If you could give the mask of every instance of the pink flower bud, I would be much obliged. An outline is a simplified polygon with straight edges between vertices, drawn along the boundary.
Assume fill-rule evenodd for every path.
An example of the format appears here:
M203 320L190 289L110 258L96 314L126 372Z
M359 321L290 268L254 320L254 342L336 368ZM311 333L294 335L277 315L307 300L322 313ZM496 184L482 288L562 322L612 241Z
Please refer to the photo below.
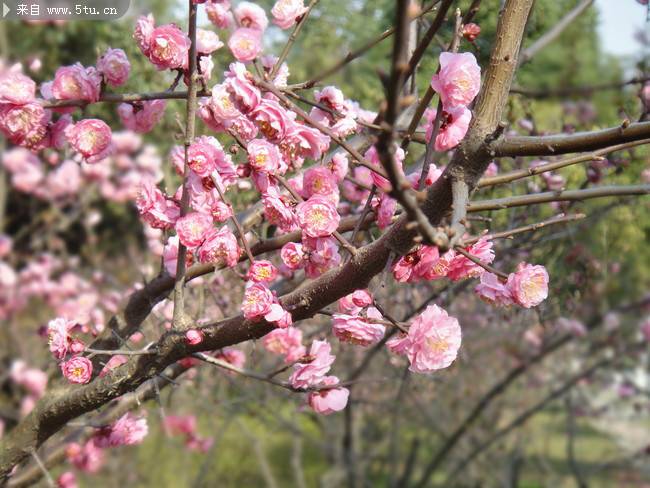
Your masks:
M203 340L203 333L199 330L193 329L189 329L185 334L186 342L190 345L196 345L200 344Z

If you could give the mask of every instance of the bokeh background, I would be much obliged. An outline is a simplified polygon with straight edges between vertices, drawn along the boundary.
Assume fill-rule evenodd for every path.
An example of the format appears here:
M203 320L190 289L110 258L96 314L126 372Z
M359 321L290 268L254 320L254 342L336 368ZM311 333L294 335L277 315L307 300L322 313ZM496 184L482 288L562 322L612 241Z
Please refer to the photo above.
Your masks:
M474 298L470 284L423 283L407 289L390 280L375 284L377 296L389 303L393 316L408 317L432 297L460 321L465 336L460 356L451 368L431 376L408 375L406 364L383 350L372 352L336 343L338 377L351 378L363 366L346 411L325 418L303 409L303 397L202 365L145 406L151 432L142 445L112 451L97 474L79 474L81 486L171 486L276 487L403 486L417 482L426 466L490 388L549 344L567 335L566 320L577 320L589 330L585 335L567 333L571 339L504 386L454 447L434 480L442 482L472 451L531 408L531 416L499 438L443 486L573 487L650 486L650 364L647 349L633 354L619 345L639 342L641 325L650 313L647 302L650 285L650 206L647 198L615 199L610 198L556 207L549 205L492 212L491 228L503 229L550 217L562 210L585 212L588 218L574 225L554 228L498 243L498 265L507 270L521 260L545 264L552 279L549 299L536 310L495 309ZM507 109L509 130L524 134L598 129L638 119L643 110L638 83L607 90L586 90L569 97L548 96L547 90L612 83L650 74L650 31L645 8L633 0L601 0L580 16L558 39L520 68L514 84L536 95L511 95ZM132 201L115 201L104 196L99 185L87 184L76 195L46 200L14 188L8 170L0 171L0 230L13 238L12 266L18 271L44 253L65 261L64 268L90 282L101 272L104 287L123 291L155 273L159 264ZM158 23L186 23L185 2L135 0L128 15L117 22L71 22L55 25L0 22L0 55L7 65L21 61L27 67L38 57L42 66L28 73L39 82L51 79L57 67L78 61L90 66L108 46L126 50L133 70L124 92L162 91L173 81L171 74L156 72L131 39L136 17L153 11ZM289 57L290 83L305 80L391 25L393 2L386 0L328 0L320 2ZM47 302L31 298L21 310L4 318L0 327L0 368L9 369L13 360L21 359L58 376L38 331L54 314ZM650 150L642 146L612 154L606 160L569 167L562 171L566 188L639 183L650 164ZM377 70L389 70L391 42L387 40L328 80L369 110L375 110L384 97ZM158 159L165 186L173 187L175 179L167 153L179 140L178 117L184 113L183 103L171 101L163 119L135 153ZM576 0L537 0L526 34L525 46L547 31L576 4ZM241 283L228 274L202 292L193 291L195 300L213 300L225 317L238 310ZM170 415L196 415L198 433L214 443L202 451L187 446L182 436L168 436L161 428L161 418ZM474 21L483 29L474 46L466 45L485 67L493 41L499 1L485 1ZM534 408L596 357L618 355L614 363L579 381L565 394ZM9 384L1 374L0 412L8 427L18 420L19 388ZM281 366L255 342L243 346L247 368L269 372ZM481 192L481 199L544 189L545 183L540 177ZM418 72L417 83L421 94L436 67L439 46L434 42ZM120 128L114 105L96 104L84 110ZM326 335L329 319L322 317L301 324L307 338ZM280 52L287 35L273 27L266 36L267 52ZM231 197L240 210L256 203L255 194L244 189ZM215 53L215 83L231 59L225 48ZM497 160L500 171L531 165L531 158ZM150 319L144 335L152 341L164 320L163 313ZM450 38L450 24L439 32L440 41ZM423 148L415 147L407 161L415 161ZM274 2L259 0L268 11ZM67 468L64 464L52 470L55 475Z

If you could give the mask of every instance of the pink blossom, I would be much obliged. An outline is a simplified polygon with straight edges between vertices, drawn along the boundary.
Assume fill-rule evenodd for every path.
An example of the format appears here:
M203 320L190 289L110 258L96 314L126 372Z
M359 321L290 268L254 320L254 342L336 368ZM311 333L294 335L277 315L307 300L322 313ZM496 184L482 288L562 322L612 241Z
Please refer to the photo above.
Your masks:
M218 85L215 85L212 90L212 95L209 101L209 106L216 120L222 123L234 120L241 116L241 112L237 109L232 101L226 85L222 84Z
M45 372L35 368L30 368L23 360L16 360L12 362L9 372L9 375L12 381L17 384L22 386L26 391L36 399L41 398L44 394L46 390L48 380L48 376Z
M391 185L388 179L385 178L372 170L371 174L372 180L376 186L386 192L391 192ZM383 167L376 148L374 145L368 149L364 155L365 159L377 167ZM403 173L403 162L405 158L405 151L400 147L396 147L395 150L394 157L398 167L398 170Z
M114 354L116 355L112 355L104 367L99 373L99 377L103 377L110 373L111 371L128 362L128 360L125 356L118 354Z
M68 444L65 453L68 460L74 467L86 473L94 474L101 468L104 463L105 455L103 449L97 446L94 439L91 439L82 446L75 442Z
M292 315L286 310L282 306L277 300L274 296L275 303L271 304L269 311L264 315L264 319L269 322L274 323L277 327L284 328L289 327L293 322Z
M365 202L370 192L363 187L358 186L351 181L345 180L342 183L342 192L347 199L353 202ZM367 186L372 186L373 182L371 174L371 170L363 166L358 166L353 168L353 175L354 179Z
M469 23L464 25L463 24L462 34L464 38L470 42L474 42L481 32L481 27L474 23Z
M314 98L316 102L326 106L332 110L339 112L346 111L345 98L341 90L334 86L327 86L320 90L315 90L314 94Z
M85 68L79 62L73 65L58 68L50 89L53 97L58 100L84 100L90 102L97 102L100 96L102 76L94 67Z
M148 433L148 427L146 418L142 417L136 417L132 412L127 412L114 423L110 428L110 434L108 440L110 446L134 445L141 443Z
M186 342L190 345L195 345L200 344L203 340L203 333L199 330L195 329L191 329L187 331L186 330L185 336Z
M234 267L238 262L241 254L241 250L238 244L237 239L229 228L225 226L215 232L209 233L205 240L198 250L198 255L200 263L209 263L222 264L229 267Z
M576 337L585 337L588 333L587 329L583 323L578 320L566 318L567 317L561 317L557 319L556 324L557 328L562 331L570 334Z
M306 275L311 278L317 277L330 269L339 265L341 261L341 258L337 242L333 237L317 238L310 238L303 235L303 246L308 255L308 261L305 270Z
M217 358L227 362L232 365L238 368L243 367L245 363L246 357L244 352L236 348L232 347L225 347L219 351L216 355Z
M10 254L12 250L13 244L12 238L5 234L0 234L0 259L4 258Z
M279 168L281 159L281 155L277 146L263 139L255 139L249 143L247 148L248 152L248 160L250 165L253 170L269 174L275 174Z
M330 369L336 357L331 354L331 345L326 341L315 340L312 345L308 354L301 363L294 365L294 371L289 380L290 384L295 388L308 388L316 385L322 381L324 377Z
M154 100L150 101L125 103L118 104L117 111L121 121L125 128L140 133L145 133L151 131L156 124L160 121L164 114L166 106L166 100Z
M329 169L323 166L315 166L305 171L303 179L303 194L308 198L314 195L326 196L338 193L337 182Z
M279 103L274 100L268 99L262 99L258 105L250 112L249 116L256 124L267 139L272 142L278 143L285 137L290 121L286 111Z
M56 359L61 360L65 358L69 350L72 340L70 333L77 323L61 318L57 318L50 321L47 328L48 332L49 348L50 351Z
M195 435L197 428L196 416L192 415L179 416L175 415L165 415L163 422L164 431L169 435L178 435L182 434L187 435Z
M56 483L57 488L77 488L78 486L76 477L74 473L70 471L67 471L58 476Z
M251 29L251 30L264 31L268 25L268 20L264 9L252 2L243 1L238 4L234 11L235 19L240 26Z
M327 237L336 231L340 222L340 217L334 205L329 199L316 195L301 203L296 208L296 215L303 234L309 237Z
M37 103L29 103L24 105L0 104L0 130L7 138L11 143L32 149L40 149L45 139L51 115L52 114Z
M197 142L193 142L188 148L187 154L188 156L188 165L196 174L202 177L207 177L216 169L216 161L219 156L217 149L212 144Z
M304 264L304 261L306 257L301 244L291 242L284 245L281 250L281 258L283 262L289 269L294 270L301 268Z
M228 45L233 55L238 61L245 62L251 61L258 57L262 50L262 46L261 31L247 28L238 28L231 36L228 42Z
M467 132L471 118L471 112L464 106L446 108L442 113L439 128L434 147L436 151L446 151L457 146L464 137ZM436 109L426 109L425 116L428 122L425 138L428 143L432 135L435 118L437 113Z
M464 106L468 106L473 100L479 92L481 80L480 78L481 72L479 67L473 54L469 53L456 53L444 52L440 54L440 69L439 73L433 75L431 82L431 87L439 94L445 108Z
M329 388L324 388L318 391L310 392L308 396L308 405L317 413L326 415L343 410L347 404L349 396L349 389L342 387L333 387L339 384L339 379L334 376L325 376L322 381L322 385Z
M506 284L501 281L497 275L489 272L483 272L480 277L480 283L475 287L475 292L480 298L488 303L499 306L508 306L513 304L513 298L509 289Z
M273 23L283 29L287 29L293 26L306 11L307 9L304 5L304 0L278 0L270 11L273 17Z
M440 277L436 266L439 261L439 252L437 247L433 246L418 246L416 249L402 257L396 262L393 268L393 275L397 282L415 282L421 279L432 280Z
M245 66L241 63L232 63L229 67L229 71L225 73L226 79L224 83L228 91L232 96L238 109L243 113L247 113L254 109L261 101L261 94L258 88L252 84L252 76L247 71Z
M447 277L454 281L469 277L473 278L478 277L484 273L485 269L459 253L455 255L449 266L447 273ZM484 264L489 264L493 262L495 258L495 254L493 250L493 244L489 236L483 236L475 243L464 249L470 254L478 259Z
M22 73L7 71L0 74L0 104L7 103L17 105L23 105L35 101L36 84L32 79Z
M140 187L136 199L136 205L140 214L145 222L146 222L152 227L158 229L169 229L173 227L180 215L180 208L177 203L168 198L149 180L145 180Z
M131 67L130 63L125 52L121 49L108 48L106 52L97 60L97 69L107 83L115 87L123 85L128 79Z
M415 318L409 329L407 337L408 344L406 348L406 354L410 362L410 370L414 372L425 373L448 367L455 359L461 344L461 329L457 319L448 315L446 311L435 305L429 305L422 314Z
M305 355L306 350L302 343L302 339L303 335L300 329L293 327L275 329L268 334L263 339L263 345L268 351L277 354L285 355L285 363L293 363Z
M530 308L538 305L548 297L548 286L549 276L544 266L538 265L532 265L522 262L517 267L515 273L511 273L508 278L507 285L516 303L525 308Z
M367 319L359 315L333 314L333 331L335 336L342 342L346 342L365 347L378 342L384 336L385 330L385 326L381 324L373 322L373 319L382 319L381 315L374 307L370 307L367 313Z
M76 356L67 361L62 363L61 367L63 374L69 382L77 384L84 384L90 381L92 374L93 367L90 360L81 356Z
M307 158L315 160L319 160L323 153L327 151L330 145L330 138L314 128L309 127L301 123L295 122L287 130L286 137L281 143L286 149L284 150L290 160L297 158Z
M107 157L110 153L111 149L112 133L110 127L104 122L98 119L84 119L73 125L68 126L66 130L66 137L71 146L85 158L88 163L95 163Z
M255 260L251 265L248 272L247 277L250 280L257 283L267 282L271 282L277 277L278 271L276 267L268 260Z
M194 249L201 245L208 236L213 227L212 218L208 215L197 212L192 212L176 220L175 228L181 243L190 249Z
M224 44L220 40L218 35L214 32L209 30L198 28L197 31L197 53L200 55L209 55L221 48Z
M349 161L346 155L341 152L336 152L332 157L329 163L327 163L327 167L335 177L338 183L343 181L348 172L349 166Z
M216 3L208 2L205 7L208 18L215 26L221 29L229 29L234 23L234 17L230 9L229 3Z
M155 30L154 18L152 14L147 15L149 16L142 16L138 18L133 36L142 53L148 56L150 48L151 38L154 28Z
M373 299L371 293L365 289L357 290L350 294L342 298L338 302L338 308L341 313L352 315L357 315L363 308L367 307L373 303Z
M377 217L377 224L379 228L383 230L389 226L392 222L392 220L397 208L397 201L389 196L385 193L381 193L379 197L379 202L377 207L375 208Z
M173 24L168 24L154 28L150 35L148 49L145 53L158 70L177 69L182 69L187 67L189 50L191 43L189 37L177 26Z
M267 286L261 283L252 283L246 287L243 301L241 307L243 314L246 319L253 319L261 317L270 312L271 306L274 302L274 296Z
M291 203L287 198L281 195L275 187L270 186L263 195L264 214L267 220L271 223L277 225L285 232L290 232L296 228L296 220Z

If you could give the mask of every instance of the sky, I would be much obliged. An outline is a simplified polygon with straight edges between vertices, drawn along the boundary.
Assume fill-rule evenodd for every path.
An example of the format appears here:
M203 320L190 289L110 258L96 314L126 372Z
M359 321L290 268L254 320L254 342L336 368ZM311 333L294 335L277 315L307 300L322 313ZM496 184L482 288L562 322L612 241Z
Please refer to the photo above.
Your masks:
M646 21L647 6L642 6L635 0L595 0L600 13L599 18L600 22L599 31L604 50L608 53L621 56L633 54L639 50L639 45L633 38L635 32L640 29L650 30L650 22Z

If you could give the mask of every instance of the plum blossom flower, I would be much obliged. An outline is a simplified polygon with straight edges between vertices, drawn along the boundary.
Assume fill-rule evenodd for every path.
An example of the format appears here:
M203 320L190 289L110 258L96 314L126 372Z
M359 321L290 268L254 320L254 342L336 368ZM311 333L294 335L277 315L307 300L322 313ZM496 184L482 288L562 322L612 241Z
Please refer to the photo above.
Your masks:
M112 147L112 132L109 126L101 120L97 119L85 119L67 127L65 132L67 139L71 146L85 158L88 163L95 163L104 159L110 154Z
M281 159L281 155L277 146L263 139L255 139L249 143L247 148L248 152L248 160L252 170L269 174L275 174L279 168Z
M326 388L316 391L310 392L308 396L308 405L317 413L326 415L343 410L347 404L349 396L349 389L342 387L332 387L339 384L339 379L334 376L327 376L323 378L322 383Z
M307 9L304 5L304 0L278 0L270 11L273 17L273 23L283 29L287 29L294 25L299 18L305 13Z
M218 149L209 143L194 142L189 146L187 151L188 157L187 159L189 167L198 175L202 177L207 177L216 169L216 161L219 156Z
M43 94L45 98L50 98L50 95L57 100L84 100L90 102L95 102L99 100L101 89L101 84L102 78L100 73L93 67L86 68L79 63L73 65L61 67L57 69L53 82L49 85L45 85L45 89Z
M238 262L241 254L241 250L238 244L237 239L230 229L225 226L215 232L209 233L205 240L198 250L198 255L200 263L209 263L222 264L229 267L234 267Z
M404 351L410 362L410 371L421 373L427 373L448 367L455 359L461 344L461 329L457 319L448 315L446 311L435 305L430 305L412 323L403 344Z
M250 280L257 283L270 282L274 280L277 276L278 272L277 268L268 260L255 260L251 265L248 272L247 277Z
M336 152L332 157L330 161L326 166L332 173L336 179L339 183L343 181L348 172L349 166L349 161L346 155L341 152Z
M445 108L441 116L440 124L434 147L436 151L446 151L457 146L466 135L471 119L471 112L464 106ZM427 109L424 114L428 124L426 130L425 138L427 142L431 139L433 131L433 127L437 113L436 109Z
M326 341L315 340L312 344L308 355L303 362L294 365L294 371L289 380L290 384L295 388L307 388L316 385L321 382L330 369L332 364L335 360L335 356L331 354L331 345Z
M497 275L489 272L483 272L480 277L480 283L475 288L475 292L480 298L488 303L499 306L508 306L514 303L512 295L506 284L501 281Z
M150 47L151 37L152 33L155 28L155 24L153 14L139 17L136 22L136 26L134 30L133 38L135 39L136 43L143 54L148 55Z
M105 457L104 450L97 446L94 438L92 438L82 446L75 442L71 443L67 445L65 455L69 462L76 468L86 473L94 474L101 468L104 463Z
M364 347L379 342L384 335L385 331L385 326L381 324L373 322L373 319L383 319L377 308L370 307L367 312L367 318L358 315L336 314L333 315L333 331L336 337L343 342L347 342Z
M75 328L76 324L75 322L67 320L64 318L57 318L50 321L47 327L49 346L50 351L56 359L61 360L67 355L73 340L70 332Z
M152 100L148 101L127 103L120 103L117 108L118 115L122 124L128 129L138 133L145 133L151 131L164 115L166 104L166 100Z
M320 237L327 237L336 231L340 222L340 217L334 205L329 199L316 195L301 203L296 208L296 215L300 226L304 235L315 238Z
M60 474L56 480L56 484L57 488L78 488L77 480L75 474L71 471L67 471Z
M23 360L17 360L12 362L9 373L10 377L14 383L20 385L32 396L36 399L40 398L44 395L48 381L48 377L45 372L35 368L30 368Z
M203 340L203 333L199 330L195 329L191 329L187 331L186 330L185 336L186 342L191 345L195 345L200 344Z
M180 215L180 208L177 203L166 197L150 180L145 180L139 188L136 200L136 205L143 220L156 229L169 229L174 226Z
M356 315L364 308L369 306L374 302L371 293L365 289L360 289L342 298L338 302L338 308L341 313Z
M481 32L481 27L474 23L468 23L463 26L462 33L463 37L470 42L474 42Z
M40 149L46 139L51 113L43 108L39 103L29 103L24 105L0 104L0 130L7 138L11 143L32 149Z
M308 260L305 268L305 272L308 277L314 278L319 276L328 270L339 265L341 261L341 258L337 242L333 237L317 238L311 238L303 235L303 247L306 251L308 256Z
M222 123L226 123L238 118L242 115L235 105L232 101L226 85L222 84L213 86L211 97L209 101L209 106L216 120Z
M264 316L269 312L274 301L274 297L270 289L262 283L254 283L247 286L241 308L245 318L249 319L253 319Z
M107 438L108 446L114 447L126 445L133 445L140 444L148 434L148 426L146 418L142 417L138 417L131 412L127 412L109 427L109 432Z
M230 8L229 2L225 2L221 3L217 2L208 2L205 7L208 18L212 24L221 29L229 29L234 23L234 17Z
M179 27L174 24L168 24L154 28L149 37L149 43L147 49L144 53L159 71L170 69L183 69L187 67L188 59L188 55L191 43L189 38Z
M445 108L463 106L467 106L471 103L478 93L480 88L480 78L481 72L473 53L458 53L444 52L440 54L440 71L432 76L431 87L439 94Z
M89 382L91 378L93 369L92 362L87 358L80 356L76 356L67 361L62 363L61 367L63 374L69 382L77 384L84 384Z
M303 193L306 198L316 195L327 196L338 193L337 182L329 169L323 166L314 166L305 171L303 178Z
M304 266L304 261L306 258L305 253L302 244L290 242L284 245L281 250L281 258L283 262L288 269L294 270L298 269Z
M401 282L415 282L421 279L431 280L439 277L435 266L439 260L439 252L437 247L433 246L418 246L418 247L398 260L393 267L393 275L396 281Z
M391 186L390 181L372 170L371 175L373 183L379 188L385 192L391 192ZM374 145L368 149L364 155L364 158L372 164L378 167L383 167L376 147ZM405 158L405 151L400 147L396 146L394 156L399 171L403 174L403 162Z
M97 62L97 69L104 79L109 85L117 87L123 85L128 79L130 72L131 66L125 52L121 49L108 48L106 52L100 56Z
M32 79L21 73L8 71L0 74L0 104L8 103L15 105L23 105L35 101L36 84Z
M256 59L262 50L262 45L261 32L258 30L247 28L238 28L231 36L228 42L228 45L234 57L239 61L244 62L248 62Z
M277 354L285 355L284 361L288 364L296 361L305 355L306 349L302 343L302 339L303 335L301 330L295 327L288 327L275 329L262 338L263 345L268 351Z
M548 295L548 286L549 276L544 266L538 265L533 265L523 262L517 266L515 273L511 273L508 278L507 285L516 303L522 307L529 308L539 305Z
M262 99L258 105L249 114L250 119L254 121L266 138L270 141L276 143L280 142L285 136L290 122L287 112L279 103L271 99Z
M234 15L235 19L240 26L251 29L251 30L264 31L268 25L268 20L264 9L252 2L243 1L238 4L234 11Z
M209 235L209 231L213 229L213 222L211 217L203 213L196 212L192 212L176 220L175 228L181 243L190 249L196 248L202 244Z
M454 281L469 277L473 278L478 277L484 273L485 269L459 253L455 255L449 266L447 273L447 277ZM493 262L495 258L495 254L493 250L493 242L489 236L483 236L475 243L465 249L470 254L478 259L485 264L489 264Z
M330 145L330 138L314 128L309 127L301 123L296 122L291 124L287 130L286 136L281 145L285 147L284 151L290 160L295 160L295 158L307 158L315 160L319 160L324 152L326 152Z
M218 35L214 32L209 30L197 28L197 53L200 55L209 55L221 48L224 44L220 40Z

